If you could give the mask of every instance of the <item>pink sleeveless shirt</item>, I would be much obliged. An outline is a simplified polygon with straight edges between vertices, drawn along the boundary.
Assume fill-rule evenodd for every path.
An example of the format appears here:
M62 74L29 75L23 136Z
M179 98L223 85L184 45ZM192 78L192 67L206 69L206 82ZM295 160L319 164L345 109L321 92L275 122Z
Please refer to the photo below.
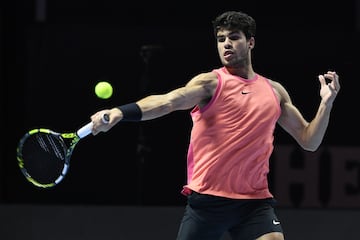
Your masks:
M273 150L273 133L277 120L280 115L280 104L268 80L262 76L257 75L252 79L245 79L228 73L225 67L213 70L218 76L218 83L216 91L210 102L202 109L195 107L191 112L193 124L188 152L187 167L187 185L184 186L184 190L192 190L200 193L236 199L260 199L273 197L268 187L269 158Z

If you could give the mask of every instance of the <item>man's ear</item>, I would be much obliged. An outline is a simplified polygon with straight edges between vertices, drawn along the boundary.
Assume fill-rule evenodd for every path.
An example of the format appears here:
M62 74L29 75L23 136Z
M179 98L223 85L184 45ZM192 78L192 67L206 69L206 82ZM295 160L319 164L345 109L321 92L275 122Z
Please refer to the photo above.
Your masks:
M249 40L249 48L252 49L255 47L255 38L253 37L252 36Z

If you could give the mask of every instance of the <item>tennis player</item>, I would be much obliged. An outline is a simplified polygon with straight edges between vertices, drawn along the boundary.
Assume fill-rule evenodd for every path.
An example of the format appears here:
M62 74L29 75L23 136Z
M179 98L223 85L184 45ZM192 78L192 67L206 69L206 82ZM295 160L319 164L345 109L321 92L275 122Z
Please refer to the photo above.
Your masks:
M219 240L226 232L235 240L283 240L284 236L281 221L276 215L274 205L276 201L268 186L269 160L273 151L274 129L277 124L290 134L303 149L309 151L316 151L321 144L328 126L330 115L334 101L340 89L339 76L335 71L326 71L318 75L320 87L318 108L311 121L305 119L299 110L293 103L287 91L283 85L255 71L252 65L252 51L255 47L256 22L250 15L239 11L227 11L216 17L213 22L218 54L223 66L195 76L183 86L164 94L151 95L137 101L109 109L99 111L91 116L93 124L92 133L106 132L121 121L144 121L157 118L178 110L189 110L193 123L187 157L187 182L183 187L182 193L187 196L187 205L178 231L177 240ZM110 124L104 124L101 118L105 112L110 116ZM174 73L184 70L179 66L174 66ZM199 61L204 60L194 52Z

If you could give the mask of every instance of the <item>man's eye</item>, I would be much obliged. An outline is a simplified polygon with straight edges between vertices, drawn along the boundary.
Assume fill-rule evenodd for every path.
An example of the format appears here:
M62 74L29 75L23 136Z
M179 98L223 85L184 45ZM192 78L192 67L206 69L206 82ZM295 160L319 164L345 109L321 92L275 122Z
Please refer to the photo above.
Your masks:
M218 37L217 40L219 42L224 42L225 40L226 39L222 37Z
M229 39L232 40L237 40L241 37L237 36L230 36Z

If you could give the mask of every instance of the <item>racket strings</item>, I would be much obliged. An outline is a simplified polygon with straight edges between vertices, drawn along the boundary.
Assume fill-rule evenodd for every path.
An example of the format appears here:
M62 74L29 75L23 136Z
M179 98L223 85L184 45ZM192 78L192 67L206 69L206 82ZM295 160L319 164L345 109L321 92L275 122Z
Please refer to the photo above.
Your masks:
M65 154L62 152L62 148L63 149L61 145L59 147L58 141L54 141L54 137L53 135L45 134L46 140L44 140L43 136L37 133L36 138L41 148L50 153L51 155L50 151L52 150L56 157L62 160L66 159L65 158ZM50 150L49 148L50 146ZM50 144L47 144L48 143Z
M44 184L55 183L62 179L62 176L65 175L68 168L68 164L66 158L68 150L65 143L62 138L58 135L48 133L38 132L28 136L26 140L22 142L21 150L21 159L19 163L23 173L26 177L31 179L39 184L39 185Z

